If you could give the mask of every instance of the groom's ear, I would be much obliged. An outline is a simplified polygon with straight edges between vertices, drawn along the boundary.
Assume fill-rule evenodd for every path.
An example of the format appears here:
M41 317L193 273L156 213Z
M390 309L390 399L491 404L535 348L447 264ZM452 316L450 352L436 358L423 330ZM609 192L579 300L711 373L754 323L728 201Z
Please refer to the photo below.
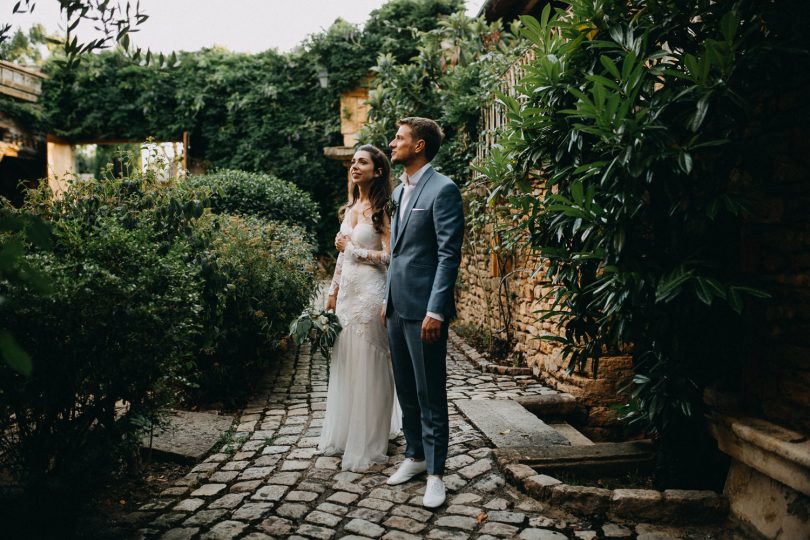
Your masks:
M414 146L415 152L418 153L424 152L426 147L426 143L424 139L420 139L418 140L417 140Z

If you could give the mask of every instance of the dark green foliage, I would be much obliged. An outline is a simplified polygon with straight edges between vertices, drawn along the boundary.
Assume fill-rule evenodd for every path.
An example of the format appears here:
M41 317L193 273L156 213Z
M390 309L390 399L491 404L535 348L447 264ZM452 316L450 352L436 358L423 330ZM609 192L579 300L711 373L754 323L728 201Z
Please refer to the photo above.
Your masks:
M316 285L314 257L314 247L304 229L298 226L266 221L253 216L226 215L210 216L201 221L195 236L210 242L204 254L207 304L210 320L206 327L206 341L197 358L198 374L196 395L203 400L224 402L232 405L239 404L251 388L252 377L267 365L272 353L286 333L288 325L303 309Z
M32 361L33 371L28 378L0 365L0 438L4 465L19 473L29 493L62 496L80 486L85 489L100 481L121 456L131 456L139 432L173 399L182 373L188 370L201 327L198 313L202 310L198 274L190 263L188 246L181 243L166 244L148 223L128 222L123 215L95 215L93 219L61 220L54 224L55 240L53 253L32 249L25 260L48 279L48 293L22 284L6 284L1 315L2 325L11 330ZM128 408L117 412L116 406L126 402Z
M337 208L345 197L345 170L341 164L323 157L323 147L341 145L339 93L355 86L373 67L380 48L412 55L412 29L431 29L437 26L437 17L462 7L458 0L397 0L372 13L366 31L339 20L326 32L311 37L303 46L285 55L272 50L253 55L232 53L218 48L180 54L178 66L168 69L159 65L142 66L123 55L109 52L85 57L78 69L64 69L62 63L47 66L51 78L44 83L42 102L46 110L47 125L52 132L67 139L97 138L143 140L150 136L160 140L179 140L185 130L191 132L191 166L264 172L289 180L312 195L322 216L336 216ZM337 220L325 219L316 228L322 250L331 251ZM321 89L317 75L325 67L329 74L329 87Z
M525 34L537 52L519 89L526 102L503 97L510 122L489 162L482 169L500 192L509 196L522 216L529 241L550 263L547 271L554 308L543 316L557 321L564 337L559 339L572 369L581 369L590 357L596 367L601 354L632 350L636 375L627 416L641 421L663 444L659 480L670 485L704 485L713 479L704 453L708 440L703 424L703 389L723 371L738 371L744 343L739 315L748 299L765 297L741 276L737 259L740 221L745 217L745 184L740 177L771 166L765 127L773 120L759 116L758 104L780 85L795 86L799 73L808 73L806 44L797 41L804 31L801 2L760 3L756 2L716 3L709 0L613 3L574 0L567 15L524 20ZM530 172L540 170L545 180L544 196L537 198L526 180Z
M376 76L369 98L371 108L368 121L361 135L362 141L386 148L396 130L396 120L408 116L424 116L436 120L445 131L445 140L433 164L444 173L461 183L468 177L469 166L476 154L478 138L478 123L481 105L489 100L498 83L500 75L509 64L515 53L508 45L513 42L511 34L504 33L499 23L488 24L482 19L468 18L462 10L441 19L434 30L416 33L417 55L404 61L391 53L381 55L373 70Z
M192 196L195 191L206 195L214 212L256 217L295 224L313 233L319 221L317 205L313 202L311 197L290 183L271 175L234 170L225 170L205 175L191 177L177 188L184 190L188 190Z
M8 233L2 245L26 248L12 268L38 277L1 282L0 328L11 334L30 360L29 367L0 364L0 459L22 479L27 495L62 498L88 494L93 485L138 446L138 436L153 424L167 405L192 397L237 403L248 392L259 368L266 365L315 287L313 249L309 234L301 227L249 216L212 215L207 209L206 190L158 184L152 176L98 179L74 184L63 197L53 200L46 185L30 192L25 206L3 222ZM272 181L296 208L286 211L274 200L277 215L295 215L302 208L312 211L305 194L276 180ZM48 242L48 226L53 230L53 242ZM39 280L48 287L34 287Z

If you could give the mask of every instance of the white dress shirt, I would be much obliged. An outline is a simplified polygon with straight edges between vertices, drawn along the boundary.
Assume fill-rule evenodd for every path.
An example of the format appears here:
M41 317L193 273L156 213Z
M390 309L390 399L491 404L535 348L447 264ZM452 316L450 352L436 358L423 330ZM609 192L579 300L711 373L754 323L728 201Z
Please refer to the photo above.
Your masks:
M400 227L405 217L405 210L410 200L415 188L421 179L424 173L430 164L428 163L415 172L412 176L408 176L404 171L400 178L403 185L403 191L400 202L399 209L399 213ZM445 320L443 315L438 313L428 311L427 316L440 321L444 321Z

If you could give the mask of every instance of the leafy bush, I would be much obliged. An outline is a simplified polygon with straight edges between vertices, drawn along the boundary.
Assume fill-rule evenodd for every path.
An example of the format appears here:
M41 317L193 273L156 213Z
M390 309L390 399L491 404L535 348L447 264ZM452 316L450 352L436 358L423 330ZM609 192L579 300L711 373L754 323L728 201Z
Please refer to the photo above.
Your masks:
M28 378L0 364L0 444L4 464L18 471L32 494L62 496L66 491L92 487L93 482L102 480L116 460L136 448L138 434L145 425L157 419L160 410L174 399L175 390L193 358L193 347L200 333L199 314L202 308L198 280L185 244L165 245L156 241L153 228L137 223L128 226L111 216L99 217L91 228L76 220L59 222L55 230L55 253L34 251L26 257L28 263L49 280L49 294L21 284L4 284L5 301L0 312L3 327L10 329L31 359L33 370Z
M199 176L194 176L179 185L177 189L184 190L199 191L199 196L209 198L213 212L247 216L254 216L268 220L281 221L300 226L311 232L315 229L319 219L317 206L308 193L302 191L293 184L268 174L256 173L234 170L226 170Z
M206 265L206 288L213 294L207 295L209 308L216 316L206 328L207 341L197 361L200 371L200 395L205 399L237 403L250 389L249 381L260 367L267 365L269 354L286 334L289 323L304 309L316 284L313 245L304 229L298 226L266 221L255 217L224 216L208 216L199 223L195 234L211 243L205 253Z
M396 131L395 122L404 116L424 116L436 120L445 130L445 140L433 164L458 182L463 182L468 176L470 164L476 155L478 139L478 126L481 104L487 102L498 84L500 76L519 50L510 33L503 31L500 22L488 23L483 19L470 18L461 10L439 20L437 27L429 31L416 33L418 55L402 60L391 54L382 54L373 70L376 76L369 98L369 120L361 132L361 141L385 147Z
M608 3L577 0L553 17L547 8L541 20L524 19L525 33L536 53L518 90L523 100L502 97L510 121L497 149L481 170L501 193L511 197L531 244L545 259L554 307L544 315L559 322L562 344L573 368L582 368L590 358L596 368L600 355L632 348L636 375L629 412L662 442L660 480L671 485L703 485L714 477L704 451L710 443L703 426L703 388L725 370L736 371L741 356L740 317L746 298L763 296L740 276L737 246L740 222L745 216L742 171L760 170L770 157L756 131L768 123L758 116L756 103L807 62L806 42L800 47L801 26L791 20L803 10L796 1L767 6L756 2L717 3L705 1ZM526 179L539 170L545 180L543 196L537 198Z
M30 357L30 364L0 363L0 461L15 470L32 496L64 497L89 488L123 456L132 454L142 430L158 420L163 408L196 391L198 397L236 402L247 392L258 367L268 364L269 354L285 336L289 324L302 310L315 284L312 238L303 228L250 216L215 215L206 210L205 190L160 185L150 175L127 178L108 178L75 184L59 199L51 198L46 185L31 192L25 207L19 211L19 226L8 228L2 246L26 246L16 266L38 279L6 279L0 283L0 325ZM30 241L44 234L40 219L53 229L53 245L46 251ZM293 203L303 209L299 196Z

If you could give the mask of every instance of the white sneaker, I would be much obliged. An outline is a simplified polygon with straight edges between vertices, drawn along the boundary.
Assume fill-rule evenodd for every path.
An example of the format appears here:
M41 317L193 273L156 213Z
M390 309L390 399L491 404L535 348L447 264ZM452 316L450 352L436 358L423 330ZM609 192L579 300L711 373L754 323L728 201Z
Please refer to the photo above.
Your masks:
M411 458L406 458L401 464L396 472L386 481L387 485L397 485L406 482L415 476L427 471L426 461L417 461Z
M427 479L427 482L423 499L423 506L427 508L436 508L444 504L446 497L445 483L437 476L430 475Z

